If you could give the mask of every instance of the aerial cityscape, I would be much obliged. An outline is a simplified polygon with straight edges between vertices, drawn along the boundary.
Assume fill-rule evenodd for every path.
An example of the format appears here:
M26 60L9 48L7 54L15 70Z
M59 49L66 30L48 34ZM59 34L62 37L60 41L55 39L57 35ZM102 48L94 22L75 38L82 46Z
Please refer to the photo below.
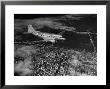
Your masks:
M14 14L14 76L97 76L97 14Z

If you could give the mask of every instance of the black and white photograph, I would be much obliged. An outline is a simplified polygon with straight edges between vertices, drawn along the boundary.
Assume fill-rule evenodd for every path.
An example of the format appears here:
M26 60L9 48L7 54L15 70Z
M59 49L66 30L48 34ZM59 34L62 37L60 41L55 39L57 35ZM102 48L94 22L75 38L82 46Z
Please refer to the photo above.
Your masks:
M97 14L14 14L14 76L97 76Z
M88 3L80 5L73 3L72 5L64 3L64 5L56 4L52 5L47 3L36 3L36 5L32 5L28 3L24 5L21 2L21 5L8 5L5 7L4 24L3 24L5 31L3 35L4 39L4 43L2 48L6 47L2 53L5 52L5 56L3 57L4 61L1 66L5 66L5 84L8 85L102 85L106 85L106 23L107 25L106 16L106 5L92 5Z

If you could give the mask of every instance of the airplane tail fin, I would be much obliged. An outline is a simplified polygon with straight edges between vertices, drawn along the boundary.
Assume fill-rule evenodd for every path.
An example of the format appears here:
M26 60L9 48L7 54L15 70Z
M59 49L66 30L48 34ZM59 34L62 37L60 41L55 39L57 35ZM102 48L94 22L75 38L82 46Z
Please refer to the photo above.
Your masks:
M31 26L33 25L28 25L28 31L23 33L25 34L29 34L34 32L35 31L33 27Z
M31 33L35 31L33 27L31 26L33 25L28 25L28 33Z

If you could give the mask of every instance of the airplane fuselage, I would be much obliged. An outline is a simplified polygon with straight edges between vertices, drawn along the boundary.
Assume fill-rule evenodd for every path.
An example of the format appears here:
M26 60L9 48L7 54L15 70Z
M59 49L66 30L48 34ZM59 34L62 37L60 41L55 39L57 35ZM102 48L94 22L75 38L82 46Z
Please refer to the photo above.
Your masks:
M31 26L33 25L28 25L28 33L32 33L33 35L38 36L44 39L44 41L49 41L55 43L56 38L58 40L64 40L66 39L61 36L63 35L52 34L38 31L35 31L33 27Z

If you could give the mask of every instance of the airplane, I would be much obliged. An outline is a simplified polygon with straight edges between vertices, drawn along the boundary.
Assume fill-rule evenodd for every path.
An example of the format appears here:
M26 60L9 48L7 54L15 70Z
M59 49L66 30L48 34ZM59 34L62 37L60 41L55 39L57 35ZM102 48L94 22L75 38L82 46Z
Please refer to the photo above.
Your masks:
M38 36L44 39L45 40L41 40L44 41L49 42L47 41L54 43L57 41L55 40L64 40L66 39L61 36L63 35L58 35L64 33L64 31L58 34L44 33L46 32L35 31L35 29L31 26L33 25L28 25L28 32L25 32L29 34L30 33L36 36Z

